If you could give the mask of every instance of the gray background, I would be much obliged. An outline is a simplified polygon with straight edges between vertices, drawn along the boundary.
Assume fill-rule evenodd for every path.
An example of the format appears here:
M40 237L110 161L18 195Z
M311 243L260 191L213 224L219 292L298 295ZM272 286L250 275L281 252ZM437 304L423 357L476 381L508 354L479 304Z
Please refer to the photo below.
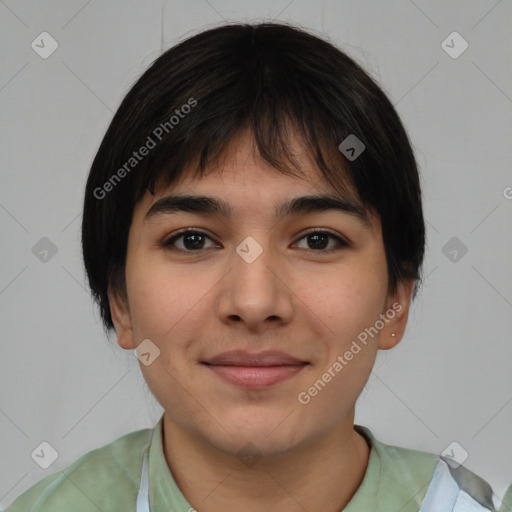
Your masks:
M0 424L2 448L0 463L0 502L4 508L19 494L48 474L63 469L80 456L131 431L154 426L162 411L143 381L136 357L105 337L85 284L79 241L83 190L89 166L114 111L135 79L165 49L187 36L228 21L286 20L325 35L363 65L391 97L411 137L423 177L428 242L423 289L413 306L405 338L394 350L380 353L372 376L358 403L356 422L368 426L384 442L439 453L455 440L470 454L463 464L493 485L496 504L512 479L512 346L511 342L512 276L510 230L512 218L511 135L511 1L505 0L453 1L277 1L193 0L185 2L161 1L24 1L0 0L1 54L1 190L0 195L1 251L0 300L2 335ZM44 440L56 448L60 456L48 470L41 469L29 455ZM459 58L449 56L440 44L455 30L470 44ZM44 60L30 46L46 30L60 45L52 55ZM31 249L45 236L57 247L57 253L41 262Z

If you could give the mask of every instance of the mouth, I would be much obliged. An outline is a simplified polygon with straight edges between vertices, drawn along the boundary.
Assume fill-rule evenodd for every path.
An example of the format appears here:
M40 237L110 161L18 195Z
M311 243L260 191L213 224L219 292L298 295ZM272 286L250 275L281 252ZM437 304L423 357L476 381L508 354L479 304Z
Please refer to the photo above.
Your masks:
M268 351L252 354L242 351L231 351L222 353L202 362L207 368L224 381L246 389L253 389L269 387L292 377L296 375L307 366L309 362L301 360L283 352L277 351Z

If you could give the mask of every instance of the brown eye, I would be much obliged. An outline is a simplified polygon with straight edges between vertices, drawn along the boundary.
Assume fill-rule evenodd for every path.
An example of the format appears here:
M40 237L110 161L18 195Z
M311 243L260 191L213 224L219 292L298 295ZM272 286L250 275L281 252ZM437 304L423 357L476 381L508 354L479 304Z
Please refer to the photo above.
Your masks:
M333 252L350 245L346 241L328 231L315 230L310 232L303 236L300 240L306 240L307 247L304 248L317 252L326 253ZM329 245L329 239L336 241L334 247L327 248Z
M205 247L205 240L211 240L204 232L190 229L181 232L166 240L162 244L162 246L168 248L174 248L186 252L192 252L211 247ZM213 247L217 247L214 244Z

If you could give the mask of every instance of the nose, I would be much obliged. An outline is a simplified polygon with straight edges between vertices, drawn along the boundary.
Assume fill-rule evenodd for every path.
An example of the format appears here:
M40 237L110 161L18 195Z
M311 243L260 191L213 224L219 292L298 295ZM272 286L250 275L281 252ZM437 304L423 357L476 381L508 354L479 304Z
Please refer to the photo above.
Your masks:
M260 333L290 322L293 315L294 305L291 279L286 270L284 264L277 261L271 250L265 248L254 261L243 257L243 252L234 252L231 263L231 269L220 283L220 290L217 304L219 319L233 327L239 324L240 329L245 329L253 333Z

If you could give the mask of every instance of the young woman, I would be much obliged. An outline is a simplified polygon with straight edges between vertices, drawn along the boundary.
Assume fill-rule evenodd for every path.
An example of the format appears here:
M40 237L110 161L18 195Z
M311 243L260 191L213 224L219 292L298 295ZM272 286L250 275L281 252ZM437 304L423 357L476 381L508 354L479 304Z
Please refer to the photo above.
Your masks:
M83 219L83 254L90 285L107 329L115 328L119 346L136 352L146 382L165 412L155 428L133 432L80 458L65 470L45 478L16 500L9 511L219 511L426 512L495 510L490 485L451 459L381 443L368 428L354 424L355 403L371 372L378 351L393 348L403 337L410 305L421 279L425 234L419 178L414 155L398 115L380 88L353 60L327 42L292 26L267 23L225 25L188 38L159 57L135 84L118 109L93 162L86 189Z

